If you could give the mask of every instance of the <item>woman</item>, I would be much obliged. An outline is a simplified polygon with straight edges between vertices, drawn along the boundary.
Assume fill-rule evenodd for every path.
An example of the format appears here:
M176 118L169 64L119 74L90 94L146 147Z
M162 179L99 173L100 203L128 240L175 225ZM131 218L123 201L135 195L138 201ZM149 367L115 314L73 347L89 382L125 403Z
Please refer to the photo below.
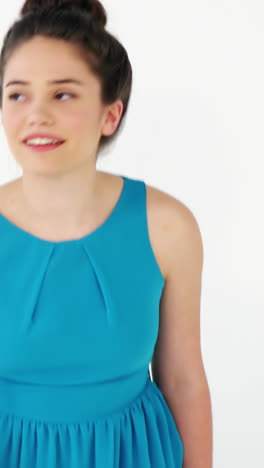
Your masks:
M98 152L116 138L127 110L132 86L132 70L125 48L105 29L107 17L103 6L97 1L37 1L26 1L21 11L21 18L12 25L4 40L0 64L2 121L10 149L23 170L23 176L2 186L0 196L1 268L0 301L0 466L7 468L141 468L211 468L211 420L209 392L202 361L199 334L199 302L201 286L202 244L199 228L190 210L177 200L139 180L96 171Z

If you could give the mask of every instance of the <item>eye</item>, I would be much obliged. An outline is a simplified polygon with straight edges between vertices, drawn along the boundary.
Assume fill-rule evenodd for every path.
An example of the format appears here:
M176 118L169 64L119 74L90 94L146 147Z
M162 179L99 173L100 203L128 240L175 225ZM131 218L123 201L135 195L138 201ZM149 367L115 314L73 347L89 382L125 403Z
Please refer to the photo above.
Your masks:
M14 93L10 95L9 98L11 100L15 100L15 101L18 99L15 99L15 96L20 96L22 95L18 93Z
M22 96L22 95L18 93L14 93L10 95L9 98L11 100L17 101L19 100L15 98L18 96ZM68 95L69 96L74 97L76 96L71 93L61 92L62 93L57 93L56 96Z
M75 97L73 94L64 92L60 92L62 93L57 93L56 96L67 95L73 97Z

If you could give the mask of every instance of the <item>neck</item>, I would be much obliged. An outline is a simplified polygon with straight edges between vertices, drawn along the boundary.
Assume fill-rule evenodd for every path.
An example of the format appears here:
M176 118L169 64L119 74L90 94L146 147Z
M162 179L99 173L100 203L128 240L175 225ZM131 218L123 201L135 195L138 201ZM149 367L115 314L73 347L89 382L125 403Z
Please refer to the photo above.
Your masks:
M101 173L96 171L96 169L87 171L83 170L77 173L70 173L56 177L40 176L30 173L24 173L19 180L19 185L20 201L23 205L29 217L37 222L43 222L51 226L63 229L68 230L80 227L86 224L89 220L93 220L96 214L99 200L102 195Z

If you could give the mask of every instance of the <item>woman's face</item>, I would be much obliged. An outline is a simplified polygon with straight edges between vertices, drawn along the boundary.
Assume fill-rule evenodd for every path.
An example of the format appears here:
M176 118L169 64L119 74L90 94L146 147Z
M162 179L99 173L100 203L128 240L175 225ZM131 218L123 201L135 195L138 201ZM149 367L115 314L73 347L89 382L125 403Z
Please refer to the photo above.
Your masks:
M23 168L32 168L33 161L40 157L58 168L67 168L87 162L87 158L94 161L97 153L98 142L102 134L111 135L116 129L122 113L122 102L118 101L113 105L107 107L102 105L100 96L101 88L100 82L90 71L87 65L78 53L78 49L73 45L62 40L37 36L18 47L11 55L6 65L3 83L2 122L9 146L15 158ZM28 148L22 140L30 134L39 132L50 133L55 135L66 142L54 150L40 153ZM71 82L57 83L53 81L66 79L79 80L81 84ZM28 83L11 84L13 81L23 81Z

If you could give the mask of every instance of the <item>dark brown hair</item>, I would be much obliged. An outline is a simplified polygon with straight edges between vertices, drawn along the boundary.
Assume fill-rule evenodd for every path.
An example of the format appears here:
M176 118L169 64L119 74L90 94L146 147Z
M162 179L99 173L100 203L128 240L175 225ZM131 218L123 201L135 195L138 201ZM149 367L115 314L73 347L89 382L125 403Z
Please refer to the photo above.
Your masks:
M113 104L119 98L123 104L123 112L118 127L112 136L102 136L99 142L98 151L109 144L116 138L127 110L130 98L132 85L132 69L127 52L121 43L111 34L105 28L107 21L107 14L102 4L97 0L27 0L20 12L20 19L13 23L4 38L0 59L0 108L2 108L3 82L4 71L7 62L15 48L37 35L66 40L79 47L81 55L88 65L90 69L101 82L101 97L103 105Z

